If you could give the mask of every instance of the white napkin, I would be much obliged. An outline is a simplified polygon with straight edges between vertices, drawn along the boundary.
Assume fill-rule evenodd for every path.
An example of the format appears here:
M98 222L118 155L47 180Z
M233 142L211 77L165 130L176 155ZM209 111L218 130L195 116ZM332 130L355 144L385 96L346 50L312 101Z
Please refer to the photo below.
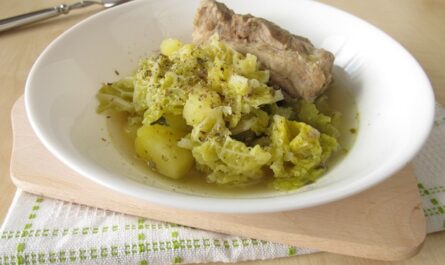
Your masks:
M435 119L433 128L428 140L423 148L413 161L415 173L418 182L418 186L422 199L422 204L427 223L427 232L430 233L438 231L445 230L445 109L436 103L435 114Z
M316 251L308 249L235 236L220 234L136 217L41 197L18 191L5 221L0 229L0 265L9 264L58 264L62 263L83 264L138 264L142 265L203 263L208 262L232 262L268 259L312 253ZM433 232L445 229L445 137L445 110L437 105L436 110L436 121L431 135L425 146L414 161L415 172L418 179L419 190L422 197L424 213L427 218L427 232Z
M5 222L0 230L0 264L49 264L53 263L112 264L180 264L210 262L232 262L248 260L269 259L313 252L307 249L288 246L280 244L199 230L168 223L159 222L118 213L36 196L25 192L18 191L16 195Z

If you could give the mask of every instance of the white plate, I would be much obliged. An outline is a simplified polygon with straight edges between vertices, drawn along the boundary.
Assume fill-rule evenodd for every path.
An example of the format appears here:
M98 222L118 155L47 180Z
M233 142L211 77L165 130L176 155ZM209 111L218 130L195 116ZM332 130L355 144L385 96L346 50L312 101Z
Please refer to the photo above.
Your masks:
M116 80L115 69L123 76L136 68L138 59L157 49L162 39L172 36L190 42L194 12L198 5L198 0L133 1L132 2L100 13L78 24L57 38L40 56L33 67L28 78L25 92L26 110L34 131L47 148L64 163L79 173L107 187L151 202L193 210L246 213L289 210L312 206L337 200L364 190L386 179L410 161L425 141L432 125L434 100L430 83L419 65L407 51L384 33L360 19L328 6L311 1L277 0L273 1L263 0L248 1L232 0L223 1L239 13L249 13L269 19L296 34L308 37L315 45L331 51L336 55L335 65L345 71L347 78L338 77L349 83L348 89L356 100L360 114L360 127L356 142L345 159L314 184L291 194L269 193L254 193L236 197L224 197L185 190L168 181L162 181L136 167L108 141L104 143L101 138L109 139L105 116L95 114L96 101L95 95L101 83Z

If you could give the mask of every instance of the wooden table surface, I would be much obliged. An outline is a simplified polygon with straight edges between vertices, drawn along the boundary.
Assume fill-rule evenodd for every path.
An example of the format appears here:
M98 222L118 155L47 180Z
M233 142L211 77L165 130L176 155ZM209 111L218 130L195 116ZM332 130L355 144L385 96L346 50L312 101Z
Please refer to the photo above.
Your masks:
M364 19L382 29L397 40L413 54L424 68L430 79L435 90L437 100L445 106L445 0L378 0L374 1L364 0L322 0L322 2L332 5L356 15ZM76 10L67 16L63 16L44 22L0 34L0 183L0 222L2 222L10 205L15 189L9 178L9 163L11 147L11 136L10 109L17 98L22 95L27 75L34 61L44 48L56 37L65 30L81 20L99 11L100 7L90 7L83 10ZM319 265L323 264L336 265L348 265L352 264L369 265L445 265L445 232L428 235L423 248L418 255L406 261L394 262L386 262L374 261L325 253L321 253L278 260L258 262L247 262L241 264L270 264L279 265L302 264ZM59 0L0 0L0 18L3 18L63 3L72 3L72 0L65 1Z

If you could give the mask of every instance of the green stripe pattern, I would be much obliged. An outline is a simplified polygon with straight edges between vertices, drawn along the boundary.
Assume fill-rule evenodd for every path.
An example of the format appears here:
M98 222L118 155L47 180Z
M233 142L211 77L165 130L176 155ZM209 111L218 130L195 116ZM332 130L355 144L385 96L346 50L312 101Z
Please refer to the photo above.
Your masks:
M0 265L43 264L136 264L141 265L148 264L152 265L163 264L183 264L203 262L223 262L273 258L290 256L313 252L312 250L283 245L255 239L232 236L199 230L179 225L119 214L108 214L83 206L72 204L68 205L62 202L50 199L38 197L27 193L22 193L15 204L21 209L27 208L27 211L19 211L15 219L6 221L0 230Z

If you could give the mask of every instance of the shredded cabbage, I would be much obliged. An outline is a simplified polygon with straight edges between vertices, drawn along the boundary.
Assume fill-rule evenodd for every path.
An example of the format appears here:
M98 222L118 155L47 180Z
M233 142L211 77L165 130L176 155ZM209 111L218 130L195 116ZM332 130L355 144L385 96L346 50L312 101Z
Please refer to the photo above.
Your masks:
M195 158L197 163L201 166L201 169L208 173L208 181L220 184L241 185L261 179L264 175L262 167L266 165L271 158L271 154L258 145L251 147L246 146L243 142L238 141L227 136L222 139L214 137L208 139L204 142L192 148L192 153Z
M179 147L190 151L195 161L196 169L206 173L208 182L234 186L245 186L271 177L274 189L285 190L295 189L313 182L326 171L328 160L339 147L338 140L339 134L336 123L340 117L338 113L326 110L326 97L322 96L314 103L309 103L302 100L285 100L281 91L269 85L269 70L261 68L256 56L249 54L244 55L227 46L215 35L206 43L200 45L186 44L174 39L167 39L161 45L161 55L142 59L135 74L111 84L104 84L97 94L99 102L98 113L110 109L129 113L129 124L140 127L155 124L179 128L187 134L175 144Z
M133 78L129 77L118 81L114 83L103 84L97 95L97 97L100 103L97 110L100 113L108 109L114 109L120 111L131 113L135 113L135 108L132 101L134 89L133 82Z

